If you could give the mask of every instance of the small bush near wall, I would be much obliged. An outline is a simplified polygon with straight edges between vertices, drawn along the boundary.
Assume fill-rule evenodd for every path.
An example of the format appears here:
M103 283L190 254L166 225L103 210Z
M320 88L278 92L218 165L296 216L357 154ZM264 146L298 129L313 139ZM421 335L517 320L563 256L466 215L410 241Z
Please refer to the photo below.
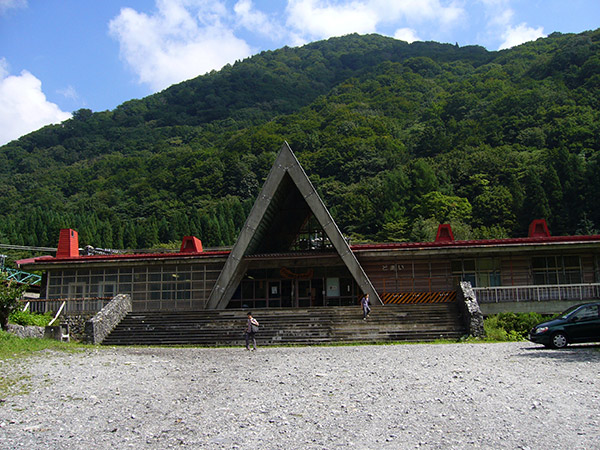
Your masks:
M488 316L484 322L484 328L488 339L500 341L519 341L525 339L530 330L537 324L549 319L552 316L542 315L534 312L528 313L515 313L509 312Z
M13 310L9 316L9 323L25 326L37 326L44 327L48 325L53 318L52 313L40 314L32 313L28 311Z

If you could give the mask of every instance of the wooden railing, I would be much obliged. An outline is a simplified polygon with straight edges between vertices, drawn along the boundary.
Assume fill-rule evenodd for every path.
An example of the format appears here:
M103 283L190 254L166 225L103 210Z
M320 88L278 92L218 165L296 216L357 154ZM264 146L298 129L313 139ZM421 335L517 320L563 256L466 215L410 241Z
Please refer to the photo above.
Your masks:
M503 286L479 288L473 288L479 303L519 302L538 301L580 301L582 302L600 299L600 283L590 283L586 284L550 285L515 286L507 287Z
M53 312L57 312L60 308L64 301L65 303L62 313L67 315L78 314L84 314L95 313L101 310L104 306L110 302L113 297L97 297L93 298L72 298L50 299L28 299L29 307L30 311L43 314L50 311Z

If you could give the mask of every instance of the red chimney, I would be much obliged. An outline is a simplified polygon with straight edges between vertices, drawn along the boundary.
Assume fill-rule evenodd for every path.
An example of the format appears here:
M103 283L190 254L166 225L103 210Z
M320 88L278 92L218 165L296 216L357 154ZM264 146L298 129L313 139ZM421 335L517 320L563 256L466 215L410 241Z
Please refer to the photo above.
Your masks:
M530 223L529 229L528 236L536 238L541 237L550 237L551 235L546 222L545 219L535 219Z
M454 241L454 238L452 230L450 224L440 224L438 227L437 236L436 234L435 242L449 242Z
M201 240L193 236L185 236L182 241L181 247L180 249L180 253L199 253L203 251Z
M60 231L58 247L56 255L56 258L66 258L79 257L78 235L77 231L70 229L61 229Z

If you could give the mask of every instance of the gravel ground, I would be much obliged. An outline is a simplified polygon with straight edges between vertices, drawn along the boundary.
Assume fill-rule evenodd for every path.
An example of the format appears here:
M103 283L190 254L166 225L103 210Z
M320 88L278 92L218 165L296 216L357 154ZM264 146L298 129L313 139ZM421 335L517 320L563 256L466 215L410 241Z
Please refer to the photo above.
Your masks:
M331 347L263 348L251 353L239 348L97 348L74 353L50 352L21 360L0 362L0 375L8 378L27 373L25 392L8 395L0 404L0 447L38 449L100 449L184 447L202 449L401 449L405 448L600 449L600 348L596 346L570 347L562 351L548 350L523 342L495 344L438 344Z

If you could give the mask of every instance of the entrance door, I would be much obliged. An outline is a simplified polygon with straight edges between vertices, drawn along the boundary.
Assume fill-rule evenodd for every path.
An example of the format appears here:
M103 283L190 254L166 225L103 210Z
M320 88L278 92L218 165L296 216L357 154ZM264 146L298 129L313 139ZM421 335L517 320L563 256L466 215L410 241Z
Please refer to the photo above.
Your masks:
M294 296L295 285L294 280L281 280L281 307L296 307Z
M311 306L324 306L324 289L323 278L318 278L320 279L315 279L311 280Z
M311 280L296 280L297 285L298 301L298 307L306 307L315 306L312 304L311 285Z

